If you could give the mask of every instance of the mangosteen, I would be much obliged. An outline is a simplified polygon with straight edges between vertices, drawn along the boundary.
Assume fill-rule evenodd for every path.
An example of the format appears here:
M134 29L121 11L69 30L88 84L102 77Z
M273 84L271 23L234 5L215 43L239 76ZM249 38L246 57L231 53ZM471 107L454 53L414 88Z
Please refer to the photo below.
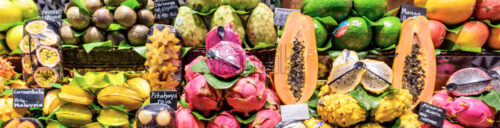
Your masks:
M113 15L108 9L104 8L99 8L101 9L96 10L93 15L93 21L96 27L100 28L101 29L108 29L109 25L113 22Z
M101 1L102 0L85 0L85 6L87 10L91 13L93 13L104 5L103 4Z
M145 44L147 40L147 34L149 30L149 28L147 26L139 24L135 25L128 31L127 37L129 41L130 44L136 46L140 46Z
M87 28L90 22L90 17L82 12L78 7L74 6L72 7L70 7L67 12L67 16L66 16L71 25L74 29L81 30Z
M117 31L107 34L107 40L111 40L113 45L116 45L120 43L121 41L126 40L126 39L125 35Z
M152 12L147 9L142 9L138 11L137 16L139 24L142 24L147 26L150 27L154 24L154 16Z
M115 7L120 6L121 3L127 0L104 0L104 2L106 6Z
M83 38L84 42L85 43L100 42L104 41L105 37L103 35L96 27L92 26L93 27L89 27L86 32Z
M75 45L79 42L79 38L74 35L74 31L71 29L70 25L69 25L64 22L62 22L62 27L60 29L61 37L63 41L64 44L68 44Z
M129 28L135 24L137 19L137 17L136 12L129 7L127 6L121 5L123 6L120 6L116 9L114 14L114 18L118 24L122 25L124 27Z

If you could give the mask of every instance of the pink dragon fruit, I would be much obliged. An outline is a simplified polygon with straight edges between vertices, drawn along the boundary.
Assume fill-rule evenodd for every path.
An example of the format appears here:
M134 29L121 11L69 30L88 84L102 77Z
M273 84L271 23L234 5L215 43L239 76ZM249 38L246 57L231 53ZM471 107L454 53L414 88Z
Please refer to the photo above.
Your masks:
M253 55L249 55L248 57L247 55L247 60L251 60L250 61L253 65L257 67L257 70L252 74L250 75L253 76L259 79L260 81L265 82L266 82L266 71L264 66L260 60L255 56Z
M452 123L449 121L445 119L443 124L442 128L463 128L461 125ZM425 123L423 123L422 126L422 128L439 128Z
M239 124L235 117L228 112L224 111L225 112L222 112L218 115L211 121L207 124L207 128L240 128Z
M431 98L430 103L438 107L444 108L445 106L453 101L453 98L449 96L448 92L446 91L448 90L441 90L434 94L435 95Z
M267 106L265 106L265 109L277 111L279 111L279 108L281 104L281 102L278 96L274 91L270 89L266 89L267 99L266 101L270 104Z
M201 75L201 73L195 72L190 69L192 66L193 65L199 62L203 59L203 56L199 56L196 58L187 65L186 64L184 71L185 69L185 76L186 82L188 82L195 78L196 77L200 75Z
M452 117L463 125L467 127L471 127L482 128L489 127L493 126L494 120L495 110L494 110L480 100L467 97L460 97L445 107L447 114L448 117Z
M227 102L233 109L230 111L235 112L242 113L245 115L243 116L248 116L250 112L255 112L259 110L263 107L266 102L267 98L267 95L265 89L266 89L264 83L256 80L255 78L251 77L243 77L245 78L240 78L234 86L226 90L226 94L225 97L227 101Z
M269 110L262 110L258 112L256 117L255 120L248 125L249 128L272 128L276 125L281 121L281 117L279 113L275 111Z
M188 107L197 110L204 113L202 114L206 116L207 116L213 111L218 111L220 108L221 101L222 97L222 93L221 90L217 90L213 88L206 81L203 75L199 75L191 81L186 85L184 90L186 95L185 99L188 104Z
M199 120L193 115L192 114L190 109L183 108L179 108L175 113L176 119L176 124L177 128L205 128L205 126L204 122Z
M210 72L220 77L225 79L236 76L240 74L244 71L245 67L246 57L245 50L239 45L232 42L226 41L222 41L216 45L211 48L210 50L206 51L206 55L205 60L210 70Z
M217 44L222 41L228 41L236 43L241 46L241 41L238 34L237 33L233 28L233 24L229 23L224 26L222 26L214 27L211 31L206 34L206 50L208 51L209 49Z

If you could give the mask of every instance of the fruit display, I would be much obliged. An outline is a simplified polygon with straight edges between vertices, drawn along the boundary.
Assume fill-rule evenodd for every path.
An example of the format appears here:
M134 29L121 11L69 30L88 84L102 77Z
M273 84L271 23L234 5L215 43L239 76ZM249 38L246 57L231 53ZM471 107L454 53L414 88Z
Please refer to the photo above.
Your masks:
M18 48L20 40L23 39L24 35L26 34L23 28L23 21L34 19L38 18L39 11L37 6L33 0L2 0L0 3L0 11L9 12L9 13L0 14L0 19L2 19L0 22L0 31L3 32L2 40L6 41L0 43L0 55L9 54L7 53L16 54L20 54L19 52L15 52L20 49Z

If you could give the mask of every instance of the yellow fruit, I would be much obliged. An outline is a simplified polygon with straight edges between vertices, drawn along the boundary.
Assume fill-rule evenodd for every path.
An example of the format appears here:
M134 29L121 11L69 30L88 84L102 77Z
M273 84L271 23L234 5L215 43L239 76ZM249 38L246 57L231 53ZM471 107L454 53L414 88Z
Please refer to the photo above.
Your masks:
M0 78L4 78L9 80L13 78L16 73L14 70L14 69L16 67L12 66L11 62L10 62L6 59L5 59L2 57L0 57Z
M395 90L381 100L377 108L373 111L372 112L372 116L374 116L374 120L380 123L388 122L393 120L399 117L403 114L405 110L409 109L408 106L412 104L412 95L406 90L398 89L400 90Z
M60 111L55 112L57 120L61 123L67 126L72 127L79 127L91 122L92 120L92 111L86 106L70 103L62 106L61 107L59 110Z
M97 99L99 104L103 106L117 106L124 105L125 109L128 111L139 109L142 103L142 100L139 93L127 87L121 86L112 86L102 89L97 95Z
M101 109L99 116L97 118L98 122L105 125L110 126L124 126L129 124L128 115L128 114L114 109L106 108L105 109Z
M127 84L129 84L131 88L140 94L143 99L147 99L149 97L151 90L151 88L148 81L140 77L135 77L137 78L134 78L127 80Z
M32 0L13 0L13 4L15 4L21 11L23 19L28 19L33 18L38 16L38 13L39 11L34 1Z
M307 127L308 128L332 128L332 126L331 126L327 123L319 119L314 118L310 118L310 119L304 121L304 123Z
M431 19L440 21L447 25L455 25L463 22L467 20L473 13L476 2L476 0L427 0L426 4L427 12L427 16Z
M30 34L38 34L44 32L48 25L47 22L46 22L42 20L38 20L30 22L25 26L25 31L26 31Z
M421 7L425 7L425 5L427 1L428 0L414 0L414 6Z
M22 39L23 39L24 35L23 25L18 25L14 27L13 27L7 31L6 36L6 42L8 46L11 51L15 50L16 48L19 44Z
M418 121L418 115L409 110L405 111L403 115L400 117L401 123L400 128L420 128L422 124L422 122Z
M317 111L323 120L325 120L330 123L336 125L343 127L348 127L363 121L366 119L366 110L364 109L359 105L357 100L347 94L343 94L337 93L338 94L333 94L324 96L319 99L318 102L318 106Z
M331 91L331 89L328 85L324 85L320 87L320 90L318 94L318 97L321 97L325 95L333 94L334 93L332 89Z
M86 91L78 86L67 85L63 85L61 89L61 93L58 95L60 99L66 101L71 102L77 104L85 105L89 105L93 102L94 96L90 93Z
M4 98L0 98L0 120L5 121L10 120L8 119L22 117L27 113L27 108L13 108L13 98L9 97L2 97Z
M83 126L83 128L104 128L104 126L102 126L102 124L98 122L92 122L94 123L90 123Z
M370 123L361 124L356 126L355 128L385 128L379 124L374 122L370 122Z
M11 26L8 26L8 24L12 24L20 22L22 22L22 15L21 10L20 10L12 3L8 0L0 0L0 12L3 12L1 13L0 14L0 31L4 31L8 29Z
M58 94L61 92L60 89L55 89L50 91L46 94L46 95L44 99L44 103L43 112L45 114L49 114L53 112L56 109L63 105L64 103L61 102L58 97Z

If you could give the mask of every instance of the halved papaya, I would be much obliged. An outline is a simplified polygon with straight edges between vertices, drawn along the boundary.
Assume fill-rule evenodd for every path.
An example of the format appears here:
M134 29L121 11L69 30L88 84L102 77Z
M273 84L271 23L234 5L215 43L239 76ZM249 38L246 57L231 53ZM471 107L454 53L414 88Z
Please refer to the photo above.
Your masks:
M274 75L275 89L278 95L284 104L289 104L306 103L312 95L316 87L318 72L318 58L315 35L314 22L311 17L301 14L298 12L292 12L288 17L285 26L283 34L276 49L276 56L274 68Z
M413 97L413 107L417 105L422 101L427 102L432 97L436 75L436 62L435 49L434 49L428 25L428 20L423 16L417 16L404 21L402 25L402 30L401 30L399 43L396 50L396 56L393 65L393 87L397 89L404 89L409 91Z

